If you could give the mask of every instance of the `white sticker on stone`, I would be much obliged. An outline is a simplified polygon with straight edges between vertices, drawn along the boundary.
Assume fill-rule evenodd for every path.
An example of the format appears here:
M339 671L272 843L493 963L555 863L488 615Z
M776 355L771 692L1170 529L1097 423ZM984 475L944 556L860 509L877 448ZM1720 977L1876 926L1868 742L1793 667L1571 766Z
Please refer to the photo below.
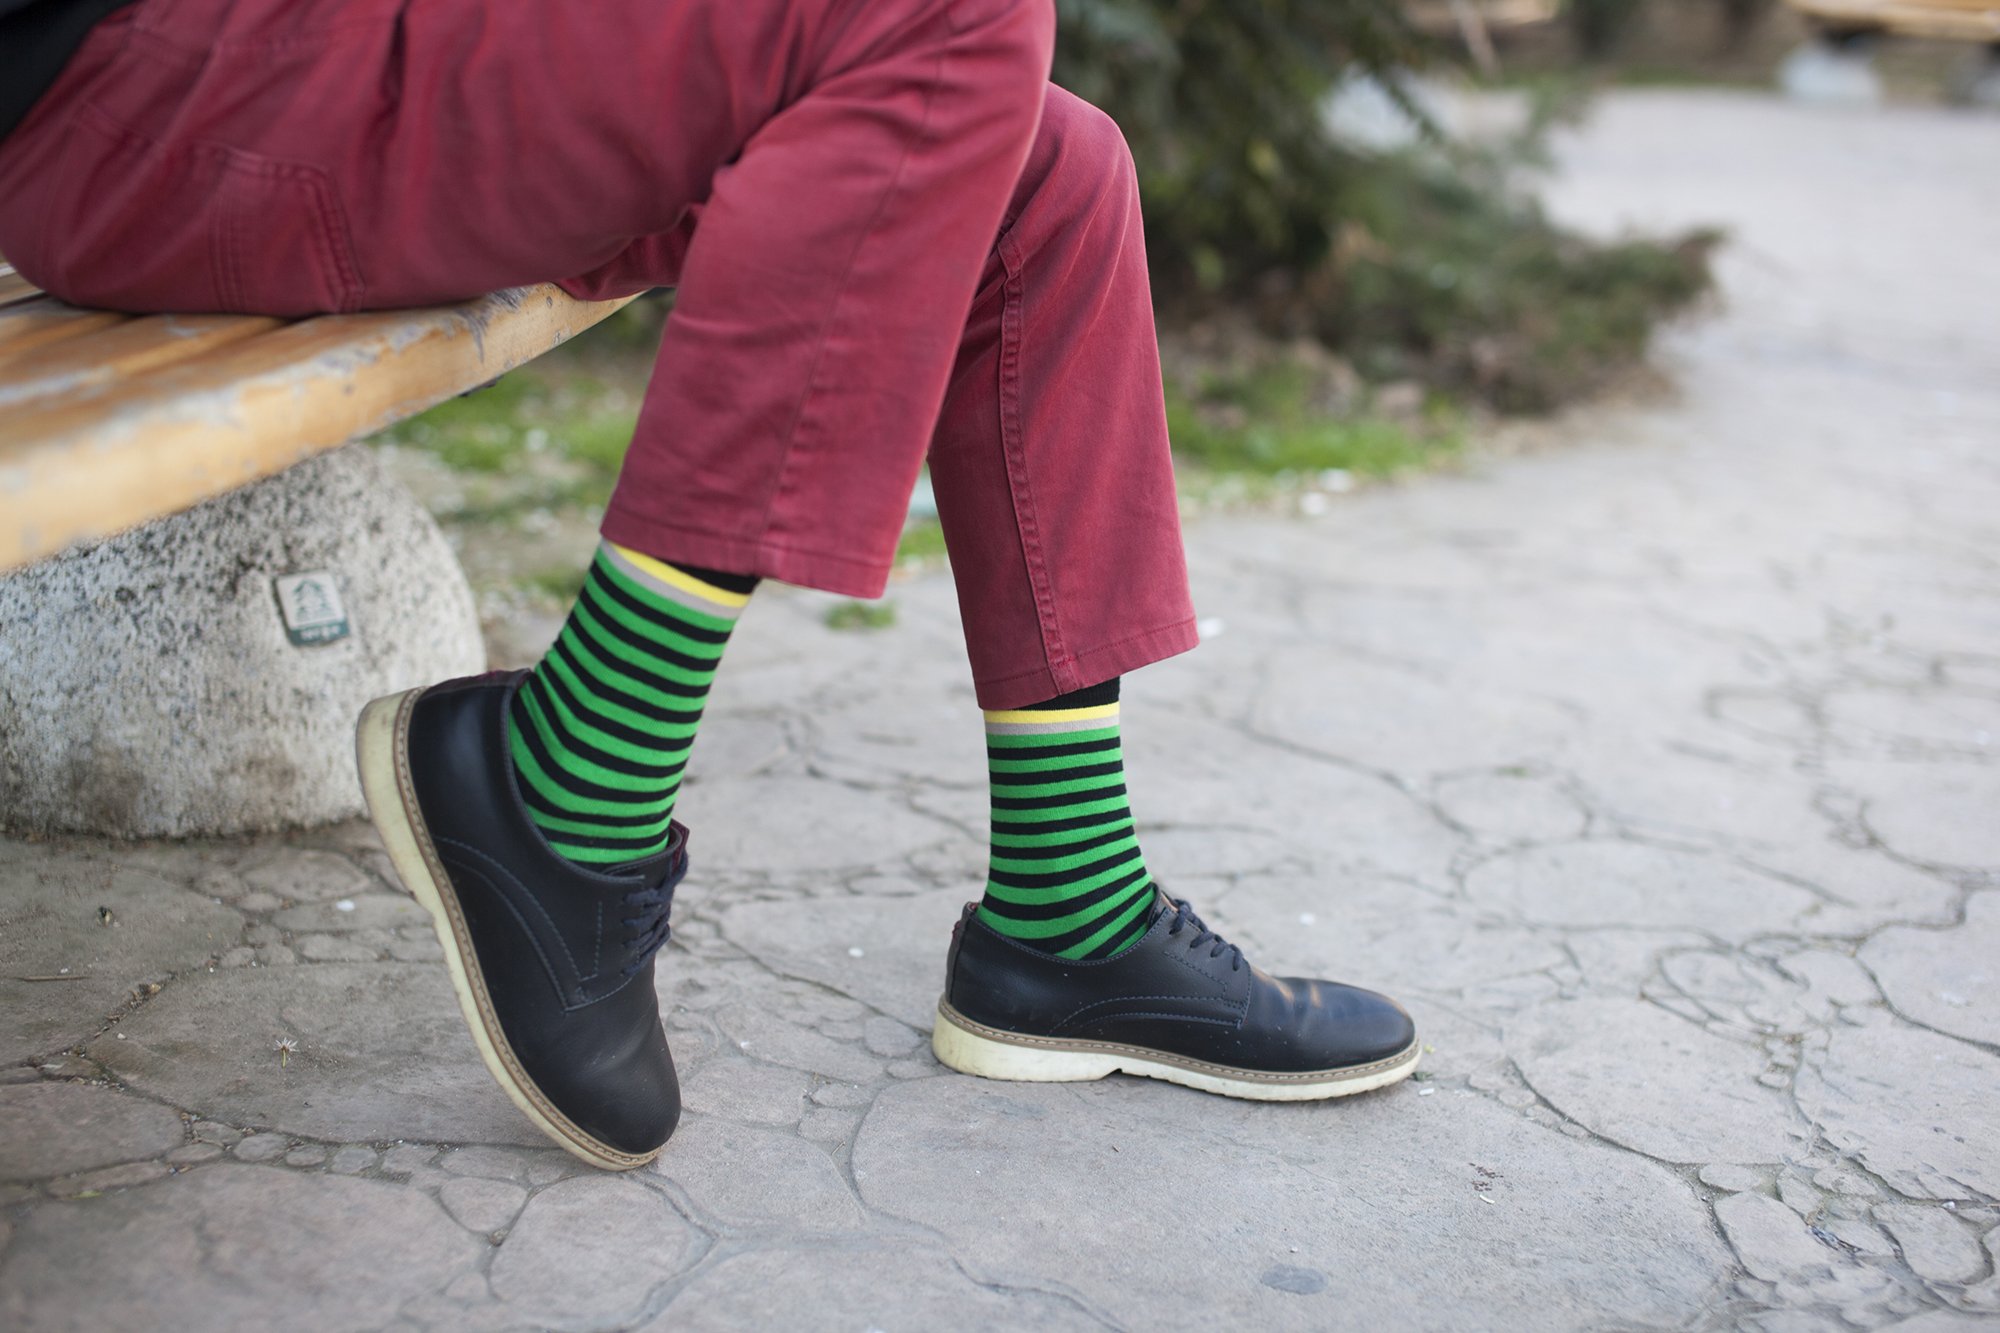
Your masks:
M274 578L274 586L288 637L294 646L315 646L335 642L349 636L350 628L335 576L329 571L313 571Z

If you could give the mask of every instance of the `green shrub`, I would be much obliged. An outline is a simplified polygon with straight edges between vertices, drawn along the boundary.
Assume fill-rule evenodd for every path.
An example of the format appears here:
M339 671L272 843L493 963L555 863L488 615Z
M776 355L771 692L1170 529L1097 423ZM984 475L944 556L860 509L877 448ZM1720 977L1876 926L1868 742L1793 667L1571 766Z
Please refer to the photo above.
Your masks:
M1708 258L1717 234L1699 231L1670 241L1601 242L1569 233L1551 223L1536 204L1510 187L1505 160L1465 154L1404 154L1381 159L1350 178L1342 192L1343 246L1337 260L1314 275L1311 329L1371 379L1418 378L1512 411L1542 411L1593 388L1606 373L1643 355L1657 321L1701 296L1710 283Z
M1386 477L1426 465L1458 451L1463 441L1454 414L1440 406L1415 421L1395 420L1365 412L1331 413L1316 400L1307 370L1279 362L1243 372L1209 375L1193 386L1168 385L1168 420L1177 461L1216 472L1311 478L1331 470L1367 477Z
M1330 253L1339 184L1356 162L1325 134L1322 101L1345 71L1372 71L1394 92L1399 70L1425 60L1426 44L1404 21L1397 0L1060 0L1055 80L1113 115L1133 147L1147 206L1147 234L1158 285L1169 288L1191 283L1204 292L1228 292L1272 269L1311 270Z
M1124 129L1138 163L1157 302L1169 322L1227 304L1250 306L1269 333L1320 337L1372 380L1412 377L1513 410L1545 408L1592 387L1606 371L1640 355L1656 322L1706 289L1711 234L1604 245L1556 228L1508 180L1535 139L1478 153L1431 137L1414 149L1377 155L1335 142L1326 129L1325 100L1343 77L1367 74L1427 125L1401 91L1402 72L1434 55L1391 0L1062 0L1056 79L1109 111Z

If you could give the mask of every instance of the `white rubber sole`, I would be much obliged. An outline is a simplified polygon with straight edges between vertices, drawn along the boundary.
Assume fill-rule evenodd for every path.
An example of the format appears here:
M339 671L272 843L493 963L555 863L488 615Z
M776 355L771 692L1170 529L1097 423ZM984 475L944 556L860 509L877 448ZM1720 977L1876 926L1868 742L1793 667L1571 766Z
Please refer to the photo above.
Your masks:
M612 1170L631 1170L653 1161L660 1153L628 1154L600 1141L576 1125L543 1096L526 1073L502 1033L474 953L468 929L421 816L407 766L407 736L410 713L422 689L375 700L365 707L356 728L357 762L370 817L401 880L431 917L461 1011L486 1067L510 1100L552 1141L591 1165Z
M1315 1101L1354 1095L1397 1083L1415 1071L1422 1053L1419 1041L1390 1058L1359 1067L1291 1074L1266 1073L1187 1059L1156 1050L1123 1044L1034 1037L990 1028L965 1018L941 998L931 1044L940 1063L960 1072L997 1080L1043 1082L1093 1081L1115 1073L1149 1077L1228 1097L1266 1101Z

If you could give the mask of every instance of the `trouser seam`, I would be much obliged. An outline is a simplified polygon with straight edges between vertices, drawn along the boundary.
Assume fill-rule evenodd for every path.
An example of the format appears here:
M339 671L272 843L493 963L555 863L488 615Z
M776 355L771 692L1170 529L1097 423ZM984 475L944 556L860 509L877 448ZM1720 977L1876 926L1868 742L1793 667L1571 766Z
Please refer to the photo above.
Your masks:
M1041 632L1044 666L1061 692L1074 686L1067 678L1074 670L1067 653L1051 577L1039 528L1039 514L1027 468L1021 411L1021 351L1025 320L1025 264L1011 232L1001 237L995 249L1007 274L1003 285L998 374L998 393L1001 443L1018 537Z

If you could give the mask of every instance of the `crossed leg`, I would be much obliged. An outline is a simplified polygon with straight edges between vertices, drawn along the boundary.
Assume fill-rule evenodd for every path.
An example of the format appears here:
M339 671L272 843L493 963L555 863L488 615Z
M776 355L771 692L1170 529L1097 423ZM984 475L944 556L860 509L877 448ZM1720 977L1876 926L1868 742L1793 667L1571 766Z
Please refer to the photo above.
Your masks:
M1120 1067L1247 1097L1333 1097L1405 1076L1415 1061L1413 1029L1393 1003L1346 986L1266 978L1151 882L1137 853L1115 724L1118 674L1194 645L1131 161L1109 120L1046 82L1054 18L1048 0L621 0L580 9L537 0L142 0L102 25L0 151L0 250L53 293L115 308L305 313L427 303L556 278L581 295L679 287L636 435L603 524L607 542L555 654L529 679L456 681L372 704L360 725L362 778L391 858L438 926L462 1009L490 1069L516 1104L557 1141L603 1166L635 1166L660 1151L678 1115L677 1089L651 981L687 848L671 798L734 615L760 576L861 596L882 591L917 470L930 457L992 756L996 845L986 901L955 935L936 1045L947 1064L1005 1078L1093 1078Z

